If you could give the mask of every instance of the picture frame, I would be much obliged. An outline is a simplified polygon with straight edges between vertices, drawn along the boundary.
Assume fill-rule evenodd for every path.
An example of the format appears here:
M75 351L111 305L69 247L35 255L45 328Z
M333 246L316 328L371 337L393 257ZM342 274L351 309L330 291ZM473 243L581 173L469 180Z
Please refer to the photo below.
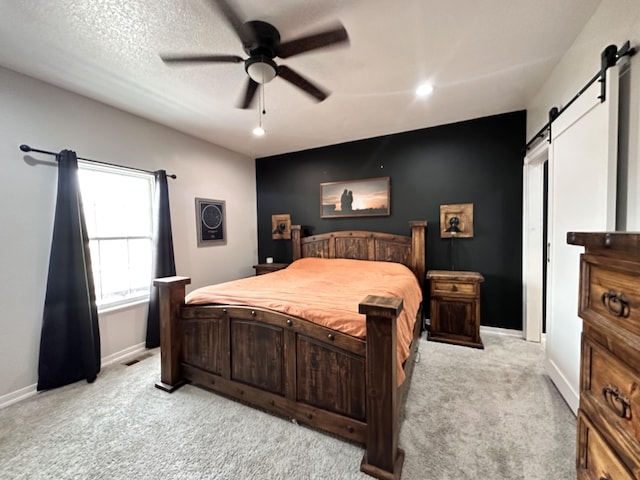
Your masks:
M351 217L378 216L390 216L390 176L364 179L320 183L320 218Z
M467 203L465 204L446 204L440 206L440 238L471 238L474 236L473 219L473 203ZM456 231L452 231L452 218L455 218Z
M226 244L226 214L225 201L201 198L195 198L197 234L197 247Z
M290 214L273 214L272 217L272 223L271 227L272 231L272 239L275 240L291 240L291 219Z

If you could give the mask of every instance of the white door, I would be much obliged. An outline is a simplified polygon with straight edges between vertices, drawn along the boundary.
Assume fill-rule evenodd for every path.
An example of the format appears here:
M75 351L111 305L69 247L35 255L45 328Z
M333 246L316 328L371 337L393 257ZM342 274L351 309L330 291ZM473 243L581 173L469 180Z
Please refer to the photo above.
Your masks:
M596 82L552 123L552 140L549 151L549 262L548 266L546 370L573 411L577 412L579 399L580 340L582 328L581 319L577 316L578 300L579 256L583 248L566 244L566 236L568 231L600 231L613 230L615 226L616 170L617 161L618 77L617 66L608 69L606 100L603 104L599 101L600 83Z

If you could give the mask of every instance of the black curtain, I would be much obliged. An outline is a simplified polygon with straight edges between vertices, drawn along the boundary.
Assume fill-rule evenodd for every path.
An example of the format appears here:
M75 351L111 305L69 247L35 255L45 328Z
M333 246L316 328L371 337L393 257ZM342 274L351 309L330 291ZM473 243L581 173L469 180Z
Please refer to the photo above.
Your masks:
M56 156L58 163L58 189L41 335L37 390L51 389L85 379L92 383L100 370L100 339L97 310L88 239L82 206L78 177L78 169L76 152L64 150Z
M162 277L175 276L176 272L172 236L167 177L165 170L154 172L155 178L154 223L151 284L147 324L146 348L154 348L160 346L160 332L158 288L153 286L153 279Z

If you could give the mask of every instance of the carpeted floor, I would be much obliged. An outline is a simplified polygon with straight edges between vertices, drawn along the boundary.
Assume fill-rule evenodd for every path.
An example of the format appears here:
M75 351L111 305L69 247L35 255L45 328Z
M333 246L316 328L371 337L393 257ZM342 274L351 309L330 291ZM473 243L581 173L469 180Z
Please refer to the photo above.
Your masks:
M121 365L105 368L93 385L81 382L45 393L0 410L0 479L99 479L195 479L254 480L301 479L362 480L371 478L359 472L362 448L333 437L250 408L187 384L171 395L153 387L159 376L159 354L155 354L129 367ZM575 418L543 372L543 347L510 336L483 334L485 350L421 341L419 362L415 368L400 436L400 446L406 450L403 480L446 480L479 479L506 480L556 478L566 480L575 478Z

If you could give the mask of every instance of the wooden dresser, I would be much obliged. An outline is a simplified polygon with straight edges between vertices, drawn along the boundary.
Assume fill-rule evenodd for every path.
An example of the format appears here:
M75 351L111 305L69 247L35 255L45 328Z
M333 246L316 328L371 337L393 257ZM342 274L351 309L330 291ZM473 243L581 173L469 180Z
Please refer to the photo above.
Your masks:
M567 234L567 243L586 247L581 257L578 314L583 320L580 377L580 402L578 418L576 465L578 479L611 480L640 478L640 234L622 233L581 233L571 232Z
M478 272L458 271L429 270L426 277L430 282L430 312L431 322L427 340L449 343L478 348L484 348L480 335L480 283L484 281L484 277Z

